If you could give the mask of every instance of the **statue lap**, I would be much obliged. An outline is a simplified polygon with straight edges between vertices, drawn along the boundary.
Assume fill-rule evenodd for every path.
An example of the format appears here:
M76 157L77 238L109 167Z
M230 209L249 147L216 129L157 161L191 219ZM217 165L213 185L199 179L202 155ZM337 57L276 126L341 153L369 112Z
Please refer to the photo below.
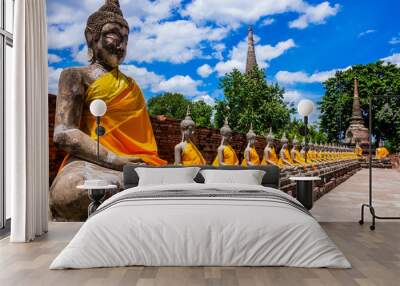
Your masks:
M105 168L92 163L80 160L72 160L66 164L56 177L50 188L50 194L49 196L51 216L53 220L62 221L82 221L86 220L89 201L87 190L79 189L76 186L83 184L85 180L96 179L107 180L109 184L114 184L118 186L118 191L122 191L122 172ZM107 197L110 197L110 192L108 192Z

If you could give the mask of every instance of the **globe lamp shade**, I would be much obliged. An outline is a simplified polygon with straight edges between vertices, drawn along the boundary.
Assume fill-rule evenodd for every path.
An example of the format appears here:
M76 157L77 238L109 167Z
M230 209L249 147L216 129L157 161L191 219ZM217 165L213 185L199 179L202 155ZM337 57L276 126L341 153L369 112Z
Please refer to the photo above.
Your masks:
M314 106L313 102L311 100L305 99L303 100L301 100L298 105L298 112L301 116L305 117L309 115L313 112Z
M92 101L90 105L90 111L93 116L97 117L101 117L106 113L107 109L106 103L104 101L100 99L95 99L97 100Z

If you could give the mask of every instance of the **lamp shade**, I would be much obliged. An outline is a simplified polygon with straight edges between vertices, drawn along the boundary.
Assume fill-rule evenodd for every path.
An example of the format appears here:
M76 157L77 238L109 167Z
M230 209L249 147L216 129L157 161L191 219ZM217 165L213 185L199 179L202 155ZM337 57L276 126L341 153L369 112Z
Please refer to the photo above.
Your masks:
M92 101L90 105L90 111L93 116L100 117L104 115L106 113L107 109L106 103L102 100L101 99L97 99L93 101Z
M298 105L298 113L302 116L307 116L313 112L314 106L314 105L312 101L307 99L304 99L300 101Z

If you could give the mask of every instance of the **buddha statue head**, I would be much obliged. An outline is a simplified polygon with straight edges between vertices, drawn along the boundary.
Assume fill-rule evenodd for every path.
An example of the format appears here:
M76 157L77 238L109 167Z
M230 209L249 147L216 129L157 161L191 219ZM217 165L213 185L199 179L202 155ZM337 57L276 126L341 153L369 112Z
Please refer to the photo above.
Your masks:
M246 138L249 145L252 146L255 144L256 140L256 134L254 133L252 124L251 122L250 128L247 134L246 133Z
M195 122L192 120L190 110L190 106L188 106L187 111L186 118L181 121L180 125L182 136L182 141L186 141L190 139L194 133L195 131Z
M297 149L298 141L297 136L295 136L292 141L292 147L295 151Z
M99 10L90 15L87 21L85 32L85 36L88 48L89 60L92 64L97 63L106 68L107 69L112 69L118 67L123 61L126 55L129 31L129 26L127 22L124 18L118 0L106 0L104 5L99 8Z
M280 141L281 141L282 147L282 149L287 149L288 147L288 140L286 136L286 133L284 132Z
M220 129L220 133L222 137L223 142L225 142L230 143L230 142L232 135L232 131L229 125L228 120L229 119L225 118L224 124L222 128Z
M272 126L269 130L269 132L265 137L268 145L269 145L273 144L274 138L274 136L272 132Z

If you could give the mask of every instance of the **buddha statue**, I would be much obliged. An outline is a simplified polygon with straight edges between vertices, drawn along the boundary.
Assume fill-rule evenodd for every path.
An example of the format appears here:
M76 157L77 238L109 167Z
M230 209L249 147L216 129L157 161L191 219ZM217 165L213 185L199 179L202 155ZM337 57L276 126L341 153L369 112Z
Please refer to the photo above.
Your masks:
M291 158L294 164L298 166L305 166L305 162L302 158L299 150L298 149L298 141L296 135L292 141L292 148L290 152Z
M195 122L191 119L190 109L188 106L187 114L184 120L181 121L180 125L182 137L182 141L175 146L175 165L191 166L196 165L205 165L206 162L201 153L194 144L191 139L195 131Z
M279 154L279 164L286 167L296 167L296 166L292 159L290 152L288 148L288 140L286 137L286 136L285 132L284 132L281 139L282 146L280 151Z
M278 168L282 168L285 166L281 164L280 165L279 159L276 152L274 141L274 136L272 133L272 129L271 127L268 134L266 137L267 144L264 150L264 153L261 165L274 165L280 167Z
M359 140L356 140L356 145L354 151L354 152L357 158L358 156L358 158L362 157L363 153L363 149L360 147Z
M251 123L250 129L246 135L247 143L247 145L244 151L244 158L241 165L244 166L255 166L260 165L260 159L258 154L255 148L256 136L252 128L252 124Z
M382 160L386 159L389 155L390 154L386 147L385 148L384 144L382 140L379 142L379 146L376 150L375 158L378 160Z
M239 161L238 159L235 151L230 144L231 142L230 143L232 136L232 131L230 127L229 126L227 118L225 118L224 126L220 129L221 139L221 143L217 150L217 155L212 164L214 166L235 165L239 165Z
M84 220L87 216L87 206L89 202L86 190L80 190L75 188L86 180L101 179L110 184L116 184L120 190L122 183L122 167L127 164L138 164L163 165L167 162L158 157L158 151L149 116L147 112L145 99L137 83L131 78L122 73L118 68L125 58L128 44L129 26L122 13L118 0L106 0L105 4L97 11L89 16L85 31L85 36L89 53L89 65L84 67L66 68L60 75L55 117L54 141L57 147L68 153L50 189L50 209L54 219L69 221ZM97 153L96 119L90 112L90 103L97 98L103 100L107 106L107 111L100 121L105 129L105 134L100 138L99 157Z

